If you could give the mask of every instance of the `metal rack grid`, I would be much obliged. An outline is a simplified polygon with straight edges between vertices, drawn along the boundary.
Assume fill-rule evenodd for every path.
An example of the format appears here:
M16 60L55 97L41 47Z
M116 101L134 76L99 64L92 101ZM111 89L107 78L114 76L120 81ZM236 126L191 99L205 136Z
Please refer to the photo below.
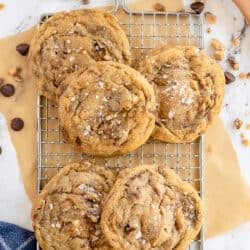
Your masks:
M118 20L128 36L132 52L132 58L134 62L149 50L161 45L166 44L170 45L177 44L193 44L203 49L203 20L199 15L183 12L175 13L167 12L136 11L130 10L126 0L124 0L122 8L118 6L118 0L114 1L112 12L118 17ZM151 140L136 150L119 157L105 158L95 158L96 161L107 166L119 169L145 163L165 164L175 170L180 176L184 180L192 184L198 191L201 197L203 196L203 138L201 137L192 143L180 144L170 144ZM38 129L37 136L38 140L37 185L37 192L39 193L46 183L57 173L60 168L66 164L86 159L93 159L94 157L85 155L75 151L68 144L63 141L59 125L58 114L58 106L41 96L39 96L37 105L38 109ZM203 228L198 239L189 246L188 250L199 249L203 249ZM42 22L51 15L47 14L41 17Z

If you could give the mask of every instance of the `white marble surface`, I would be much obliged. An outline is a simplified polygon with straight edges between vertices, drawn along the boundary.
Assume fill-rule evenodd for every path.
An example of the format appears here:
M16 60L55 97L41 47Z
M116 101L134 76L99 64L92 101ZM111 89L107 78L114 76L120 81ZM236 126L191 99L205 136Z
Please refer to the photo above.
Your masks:
M15 152L9 136L4 118L0 114L0 141L2 146L8 151L0 156L0 220L5 220L28 228L32 228L29 217L31 204L26 195L20 177L18 165ZM0 3L4 3L6 6L0 13L0 37L16 33L33 25L37 22L41 13L50 12L81 7L82 5L80 0L27 0L23 1L17 0L0 0ZM250 147L244 147L241 143L239 132L233 128L233 120L238 117L250 124L250 80L238 80L227 86L224 104L228 104L223 107L220 115L232 140L235 149L237 153L241 169L250 184ZM233 52L230 44L231 34L239 31L243 25L243 16L230 0L223 0L217 1L207 0L206 6L206 10L210 11L217 15L219 21L214 25L210 25L212 32L211 34L205 34L206 48L209 54L210 50L208 43L211 38L217 38L225 44L228 52ZM210 250L246 250L250 249L250 222L249 222L223 235L210 239L205 242L205 249ZM246 35L242 42L241 53L236 56L240 63L240 72L250 72L250 66L249 62L250 54L250 30L248 27ZM92 0L92 5L102 5L113 1ZM243 128L240 130L250 137L250 131ZM224 69L228 69L227 64L223 64ZM186 0L185 4L187 7L190 1ZM240 74L236 70L235 75ZM13 183L7 183L11 179Z

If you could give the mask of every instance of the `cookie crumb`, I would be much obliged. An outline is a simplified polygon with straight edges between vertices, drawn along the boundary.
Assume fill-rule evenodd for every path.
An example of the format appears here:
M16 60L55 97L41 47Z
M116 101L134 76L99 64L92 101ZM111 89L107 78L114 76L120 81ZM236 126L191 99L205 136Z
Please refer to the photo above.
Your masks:
M0 10L3 10L5 6L3 3L0 3Z
M237 128L235 129L240 129L242 127L243 123L243 121L238 118L234 120L234 126Z
M163 12L166 10L164 5L160 3L155 3L154 6L154 8L156 11Z
M208 27L206 30L207 33L211 33L212 31L211 27Z
M242 79L246 79L247 78L247 74L242 72L239 74L239 78Z
M86 5L90 3L90 0L82 0L82 4Z
M247 73L247 78L250 79L250 72Z
M205 12L204 17L205 15L205 20L210 24L215 24L217 22L217 18L216 15L212 14L214 13L209 12Z
M1 145L0 147L0 156L2 152L2 150Z
M229 56L228 59L227 59L230 65L234 70L238 70L239 68L239 64L236 60L234 56Z
M250 129L250 123L249 123L247 124L246 125L246 129Z
M213 48L215 49L214 56L215 59L220 61L224 59L224 55L225 49L224 45L217 39L213 38L210 43Z
M239 38L233 38L231 42L234 47L238 47L240 45L240 41Z

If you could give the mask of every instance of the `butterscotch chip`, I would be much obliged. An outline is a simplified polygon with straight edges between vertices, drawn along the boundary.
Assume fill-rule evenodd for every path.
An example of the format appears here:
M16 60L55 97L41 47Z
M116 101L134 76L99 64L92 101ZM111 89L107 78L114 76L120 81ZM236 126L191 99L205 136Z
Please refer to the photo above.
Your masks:
M36 82L41 94L54 101L58 101L58 88L65 79L68 74L72 73L97 61L116 61L122 63L129 64L131 56L128 40L125 33L122 29L113 15L95 10L85 9L59 13L52 16L41 25L31 44L29 55L29 59Z
M213 24L217 22L217 17L213 14L210 12L206 12L204 13L205 19L209 24Z
M242 139L242 144L245 146L250 146L250 140L248 139Z
M185 249L196 236L200 230L202 215L201 201L195 189L189 184L184 182L170 169L164 166L148 165L142 165L133 168L129 168L121 171L107 198L102 214L101 221L101 226L103 233L110 244L115 249Z
M135 70L123 64L112 62L98 62L90 66L85 70L80 70L66 79L65 84L69 85L60 98L59 103L59 112L60 124L66 139L78 149L85 153L95 155L108 156L122 154L135 149L145 142L151 134L155 125L155 97L153 88L141 74Z
M229 56L228 59L228 61L231 66L234 70L238 70L239 68L239 64L236 60L235 57L231 56Z
M156 118L156 126L154 131L152 137L158 140L175 143L192 141L205 131L207 127L211 124L218 113L220 109L224 95L225 81L224 73L220 65L214 60L207 56L204 52L193 46L177 46L170 48L162 47L151 52L148 57L141 60L137 68L148 80L155 88L158 104L158 114Z
M160 3L156 3L155 5L154 3L154 9L157 11L164 12L165 10L165 6Z
M58 174L52 178L37 197L32 210L32 218L35 235L42 249L96 249L103 250L111 249L107 241L104 237L100 227L100 219L104 201L112 186L115 180L115 176L112 171L105 168L94 163L86 162L82 162L69 165L60 170Z
M212 38L210 43L212 47L216 50L225 50L224 46L218 39Z
M225 56L224 54L224 50L216 50L214 53L214 58L219 61L223 60Z
M242 127L243 123L243 121L237 118L236 120L235 118L234 124L236 128L236 129L240 129Z
M242 73L239 74L239 78L243 79L247 78L247 74L242 72Z
M233 38L232 41L232 45L236 47L238 47L240 44L240 40L237 38Z

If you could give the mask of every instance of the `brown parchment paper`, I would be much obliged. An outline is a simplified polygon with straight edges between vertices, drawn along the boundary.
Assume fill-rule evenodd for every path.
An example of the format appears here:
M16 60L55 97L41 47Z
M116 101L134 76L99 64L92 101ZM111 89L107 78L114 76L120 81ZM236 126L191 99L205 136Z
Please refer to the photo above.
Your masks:
M205 237L208 238L224 232L239 225L244 222L250 220L250 189L241 173L236 154L234 150L228 134L225 129L221 120L218 119L213 126L214 127L209 128L205 136L205 149L204 153L205 159L204 179L205 181L204 185L205 189L204 196L204 208L205 216L204 220L205 224Z
M15 94L11 97L5 97L0 93L0 112L5 116L13 143L15 147L20 168L21 175L24 181L25 189L31 200L33 200L35 196L36 157L36 110L37 92L36 87L29 75L29 71L27 69L27 57L21 56L15 49L17 44L22 43L29 42L34 33L34 28L14 36L7 37L0 40L0 78L4 78L5 83L11 83L16 87ZM16 132L10 129L10 121L16 117L21 117L24 121L24 128L20 131ZM21 67L22 71L21 75L23 76L24 80L23 82L16 82L8 73L9 69L13 69L16 67ZM2 153L4 154L4 148Z
M205 219L205 236L210 237L224 232L246 221L250 220L250 190L241 174L236 155L229 138L220 120L219 120L207 131L205 142L205 192L204 205ZM36 149L36 105L37 91L31 78L28 74L27 63L27 58L19 55L15 50L16 43L25 42L29 42L34 32L34 28L17 35L4 38L0 40L0 49L1 53L0 62L0 77L5 78L6 82L12 82L16 87L16 93L13 97L7 98L0 95L0 112L4 114L8 124L13 117L20 117L24 119L25 125L24 129L19 132L14 132L10 129L11 138L16 150L22 176L26 191L32 201L35 195ZM23 70L24 83L17 83L7 74L7 70L15 66L21 66ZM123 13L120 18L124 18ZM54 164L52 159L51 164Z

